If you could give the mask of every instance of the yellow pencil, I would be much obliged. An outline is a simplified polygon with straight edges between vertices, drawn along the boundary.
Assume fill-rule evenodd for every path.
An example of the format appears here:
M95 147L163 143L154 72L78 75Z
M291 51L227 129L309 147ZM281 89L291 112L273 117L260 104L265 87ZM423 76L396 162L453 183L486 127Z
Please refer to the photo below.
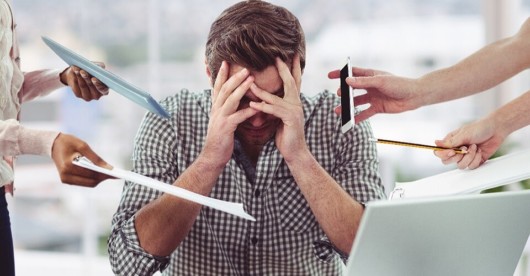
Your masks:
M451 149L455 151L455 153L462 154L468 153L466 152L468 151L457 148L447 148L435 146L421 144L405 142L382 139L371 138L370 140L376 142L386 144L396 145L401 146L405 146L419 148L428 149L436 151L441 150L446 150Z

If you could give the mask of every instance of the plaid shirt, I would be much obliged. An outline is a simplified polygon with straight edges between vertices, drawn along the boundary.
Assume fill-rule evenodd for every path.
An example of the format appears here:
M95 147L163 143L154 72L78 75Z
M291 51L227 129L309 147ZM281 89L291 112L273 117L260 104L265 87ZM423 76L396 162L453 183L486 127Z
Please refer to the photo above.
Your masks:
M110 259L114 272L119 275L149 275L161 269L165 275L341 275L344 258L331 244L320 227L272 139L262 148L256 168L249 166L248 160L238 147L224 169L211 193L211 197L227 201L243 203L246 211L258 220L252 222L207 207L203 207L189 234L170 256L152 256L140 247L134 224L135 214L143 206L160 196L160 192L132 183L126 183L120 205L113 219L113 227L109 242ZM301 96L305 119L305 137L311 151L321 166L358 202L364 202L385 197L378 171L378 160L375 144L369 140L373 133L367 121L359 124L344 135L340 130L340 118L332 110L340 103L340 99L326 91L312 98ZM173 115L169 121L150 113L146 115L137 134L133 156L133 171L171 184L198 156L204 144L211 105L210 91L197 94L185 90L164 100L162 104Z

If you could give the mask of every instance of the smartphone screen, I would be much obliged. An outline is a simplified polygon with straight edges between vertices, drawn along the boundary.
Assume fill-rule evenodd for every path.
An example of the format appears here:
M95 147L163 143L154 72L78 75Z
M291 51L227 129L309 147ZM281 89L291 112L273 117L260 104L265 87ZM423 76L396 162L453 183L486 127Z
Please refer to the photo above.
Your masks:
M352 116L353 94L352 88L346 83L346 78L351 75L351 68L350 59L348 58L347 64L341 69L340 73L340 77L341 83L340 82L341 96L341 107L342 111L341 115L342 125L341 129L343 133L347 132L349 130L353 127L354 121L354 117Z

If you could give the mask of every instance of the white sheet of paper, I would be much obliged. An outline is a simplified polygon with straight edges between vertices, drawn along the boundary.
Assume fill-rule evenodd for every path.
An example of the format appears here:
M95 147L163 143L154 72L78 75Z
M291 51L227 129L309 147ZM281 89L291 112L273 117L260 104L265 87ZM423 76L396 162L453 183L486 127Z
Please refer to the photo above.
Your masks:
M242 203L233 203L208 197L168 184L133 172L115 168L111 170L97 166L85 157L78 157L73 162L74 164L91 170L122 179L126 180L154 189L191 201L222 211L223 211L248 220L255 221L255 218L244 211Z
M530 150L524 150L489 160L484 164L478 168L473 170L463 170L457 169L418 180L410 182L396 183L396 187L389 196L389 199L451 195L476 193L484 190L501 186L530 178Z

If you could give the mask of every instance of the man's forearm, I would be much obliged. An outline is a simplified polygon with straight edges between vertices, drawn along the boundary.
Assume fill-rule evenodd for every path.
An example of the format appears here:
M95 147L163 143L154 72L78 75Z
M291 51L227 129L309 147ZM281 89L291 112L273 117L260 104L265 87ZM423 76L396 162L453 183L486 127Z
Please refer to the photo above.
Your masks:
M202 206L199 204L175 197L171 195L164 194L159 198L140 209L137 214L135 222L135 226L141 246L148 252L153 255L160 256L165 256L170 255L187 235L199 213ZM213 166L208 162L199 157L172 185L203 195L209 195L223 167Z
M320 165L309 152L298 156L297 160L292 160L287 164L295 180L308 203L319 224L333 244L344 253L348 253L351 249L353 242L363 211L362 205L354 200Z

